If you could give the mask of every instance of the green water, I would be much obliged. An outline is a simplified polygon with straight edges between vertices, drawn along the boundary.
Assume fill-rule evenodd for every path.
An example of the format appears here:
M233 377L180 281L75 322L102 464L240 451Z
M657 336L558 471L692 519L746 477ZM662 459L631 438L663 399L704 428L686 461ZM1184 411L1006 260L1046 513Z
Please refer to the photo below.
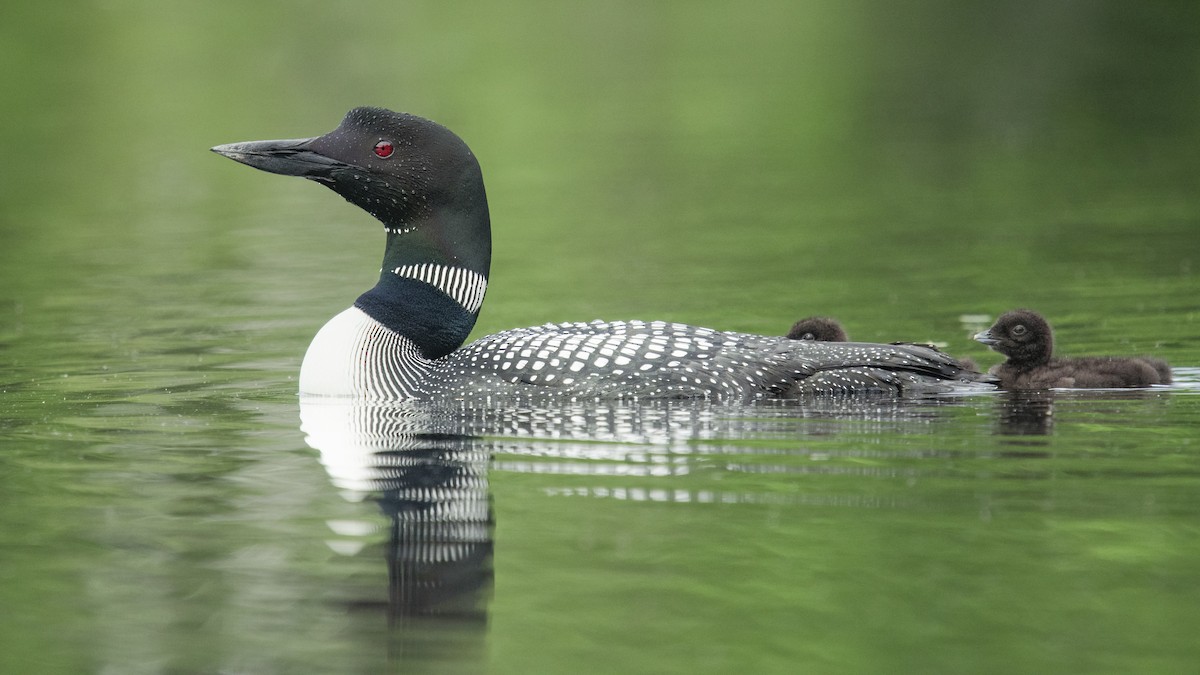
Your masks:
M487 7L443 3L218 2L187 6L139 2L9 3L0 27L0 673L365 672L623 673L960 672L1188 672L1200 658L1200 280L1200 6L1190 2L624 3L594 6L528 1ZM333 407L301 409L295 393L300 358L316 329L375 281L382 240L377 224L323 188L239 167L206 151L219 142L322 134L360 103L430 116L460 133L482 160L497 250L478 334L550 321L647 318L778 335L804 314L837 315L855 340L933 340L988 367L998 359L968 338L986 316L1029 305L1052 319L1062 353L1155 354L1176 366L1177 385L1151 390L812 405L381 409L360 417L392 430L380 445ZM424 507L439 515L416 526L408 515Z

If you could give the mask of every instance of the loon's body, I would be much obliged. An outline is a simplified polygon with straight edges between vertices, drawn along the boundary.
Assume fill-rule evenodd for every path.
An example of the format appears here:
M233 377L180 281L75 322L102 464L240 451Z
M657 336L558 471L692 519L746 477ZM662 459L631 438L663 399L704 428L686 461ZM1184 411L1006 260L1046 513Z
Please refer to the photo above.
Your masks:
M306 177L326 185L383 222L388 236L379 282L319 331L306 353L299 380L302 394L393 400L478 399L489 396L567 396L577 398L703 398L728 401L822 393L942 391L975 386L988 377L966 370L951 357L923 346L815 342L720 331L674 323L631 321L556 324L504 331L462 346L476 321L486 291L491 252L490 223L479 163L464 142L444 127L418 117L375 108L356 108L330 133L316 138L227 144L213 151L268 172Z

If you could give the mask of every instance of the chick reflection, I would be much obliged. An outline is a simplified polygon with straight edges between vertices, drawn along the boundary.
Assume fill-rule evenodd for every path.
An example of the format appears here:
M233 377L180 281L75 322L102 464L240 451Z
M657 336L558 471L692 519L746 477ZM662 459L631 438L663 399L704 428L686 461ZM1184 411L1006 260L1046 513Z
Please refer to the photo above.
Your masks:
M1015 391L1002 393L997 403L997 434L1009 436L1039 436L1051 434L1053 429L1054 393L1047 390Z
M492 579L493 519L486 475L488 450L480 439L438 428L438 420L424 411L408 406L304 400L300 404L301 427L309 444L318 451L332 482L351 500L373 499L391 523L386 552L389 584L387 610L392 625L411 617L433 617L470 623L486 624L486 602Z
M1082 410L1094 412L1107 412L1117 416L1124 410L1122 403L1138 400L1165 400L1162 389L1068 389L1009 391L1001 392L997 399L997 434L1008 436L1045 436L1053 434L1057 408L1069 411Z

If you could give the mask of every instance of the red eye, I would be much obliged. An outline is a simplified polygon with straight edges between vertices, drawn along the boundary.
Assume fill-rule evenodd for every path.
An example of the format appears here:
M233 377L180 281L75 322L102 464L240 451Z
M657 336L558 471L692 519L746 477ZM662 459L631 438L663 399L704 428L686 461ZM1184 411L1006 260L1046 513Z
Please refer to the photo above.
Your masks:
M382 140L377 143L374 147L374 153L381 158L388 158L394 153L394 146L390 141Z

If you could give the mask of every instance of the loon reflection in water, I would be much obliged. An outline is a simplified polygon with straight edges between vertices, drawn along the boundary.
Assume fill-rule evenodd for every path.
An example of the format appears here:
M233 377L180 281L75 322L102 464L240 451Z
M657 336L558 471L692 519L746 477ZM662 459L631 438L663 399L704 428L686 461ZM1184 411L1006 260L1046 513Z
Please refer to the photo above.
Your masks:
M846 476L889 480L940 474L945 458L962 458L962 448L899 443L889 449L859 442L860 438L928 438L938 425L960 421L967 398L783 401L738 407L685 401L652 401L632 403L572 403L540 408L493 400L487 405L364 402L301 396L301 428L333 483L347 500L375 505L360 517L368 531L381 512L388 523L384 553L389 589L365 596L359 587L350 607L384 609L404 652L445 653L450 639L454 653L483 652L492 591L495 520L491 503L489 472L540 474L541 493L547 498L792 505L863 509L904 508L905 492L841 490L835 487ZM1053 398L1027 398L996 396L996 434L1049 434ZM804 477L795 490L755 490L742 480L711 480L726 475L763 473ZM342 549L357 558L362 551Z
M301 403L301 420L307 443L320 453L320 460L334 484L351 500L371 499L390 522L386 551L389 585L387 612L392 623L415 617L438 618L470 623L486 624L486 603L492 580L493 518L486 475L489 450L477 437L431 431L427 417L416 411L397 408ZM370 597L359 604L372 605L378 601Z

